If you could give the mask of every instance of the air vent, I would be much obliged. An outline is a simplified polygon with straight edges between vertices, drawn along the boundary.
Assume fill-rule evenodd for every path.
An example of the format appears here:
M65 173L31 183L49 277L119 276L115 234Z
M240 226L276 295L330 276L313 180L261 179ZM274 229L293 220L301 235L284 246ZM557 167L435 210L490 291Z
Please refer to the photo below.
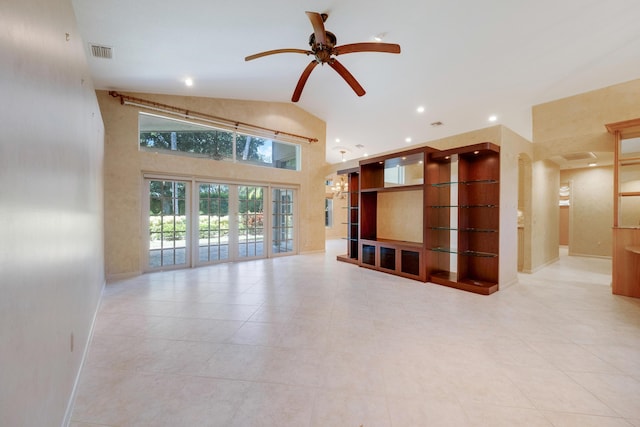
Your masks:
M112 59L112 53L113 55L112 49L111 47L93 44L90 45L92 56L97 58Z
M590 160L595 159L597 158L595 154L591 152L579 152L577 153L571 153L562 155L563 158L567 161L571 161Z

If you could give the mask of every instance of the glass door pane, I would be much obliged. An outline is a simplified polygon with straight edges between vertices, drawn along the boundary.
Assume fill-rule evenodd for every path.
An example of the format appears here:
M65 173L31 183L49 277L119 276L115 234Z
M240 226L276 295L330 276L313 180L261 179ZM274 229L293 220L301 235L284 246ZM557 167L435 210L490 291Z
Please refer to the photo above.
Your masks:
M154 269L169 266L183 266L187 264L187 240L188 220L186 209L187 205L186 200L187 186L186 182L163 180L149 180L149 249L148 256L149 260L148 267Z
M291 252L294 250L294 190L290 189L274 188L272 198L272 215L273 219L272 226L272 250L274 254L278 253Z
M199 224L198 263L207 263L229 259L229 186L220 184L210 183L199 183L199 215L198 220Z
M237 219L238 251L237 253L239 258L258 257L263 257L266 255L264 249L264 188L256 186L238 186L238 210Z

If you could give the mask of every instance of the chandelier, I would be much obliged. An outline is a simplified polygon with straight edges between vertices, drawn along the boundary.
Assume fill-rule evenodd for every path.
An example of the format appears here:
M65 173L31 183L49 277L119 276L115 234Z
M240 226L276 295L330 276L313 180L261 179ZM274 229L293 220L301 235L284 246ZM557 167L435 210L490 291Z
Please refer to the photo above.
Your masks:
M340 176L340 181L335 183L331 188L335 198L336 197L341 199L345 199L348 192L348 185L344 177L345 176Z

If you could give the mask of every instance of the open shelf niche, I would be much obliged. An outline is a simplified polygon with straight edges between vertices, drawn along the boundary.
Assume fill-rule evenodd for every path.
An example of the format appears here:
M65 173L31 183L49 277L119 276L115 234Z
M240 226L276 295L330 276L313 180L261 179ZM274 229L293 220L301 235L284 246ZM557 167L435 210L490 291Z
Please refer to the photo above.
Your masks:
M345 208L347 211L346 217L347 235L347 254L343 255L338 255L337 260L357 264L359 263L359 168L337 171L337 175L347 175L346 179L348 191L347 196L347 204Z
M424 206L425 163L429 153L434 150L428 148L420 148L360 161L360 266L423 281L427 281L424 253L425 249Z
M429 271L429 281L439 284L482 294L490 294L498 290L499 260L499 203L500 189L499 185L500 163L499 146L489 143L484 143L432 153L427 168L427 214L426 225L429 245L427 267Z

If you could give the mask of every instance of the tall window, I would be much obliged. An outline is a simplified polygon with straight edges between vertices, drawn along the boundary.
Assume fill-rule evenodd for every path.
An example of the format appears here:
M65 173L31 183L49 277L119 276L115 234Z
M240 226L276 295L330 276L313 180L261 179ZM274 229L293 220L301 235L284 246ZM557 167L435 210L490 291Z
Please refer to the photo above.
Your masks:
M211 127L182 120L172 119L146 113L139 113L139 144L140 150L235 162L282 169L300 170L300 146L264 138Z
M149 180L149 267L154 268L179 265L185 265L187 261L186 256L187 247L186 243L187 237L187 218L186 188L187 183L178 181L160 180Z
M326 198L325 199L325 227L332 227L333 220L332 216L333 212L333 199L328 197Z
M294 241L294 190L290 189L274 188L272 195L272 215L273 219L272 230L272 253L292 252L294 249L293 245Z
M239 249L238 256L243 257L257 257L264 256L264 188L255 186L238 186L238 247Z
M224 260L229 258L229 236L230 232L229 217L229 185L206 183L199 183L199 214L198 218L199 226L199 262L208 262L220 260Z

